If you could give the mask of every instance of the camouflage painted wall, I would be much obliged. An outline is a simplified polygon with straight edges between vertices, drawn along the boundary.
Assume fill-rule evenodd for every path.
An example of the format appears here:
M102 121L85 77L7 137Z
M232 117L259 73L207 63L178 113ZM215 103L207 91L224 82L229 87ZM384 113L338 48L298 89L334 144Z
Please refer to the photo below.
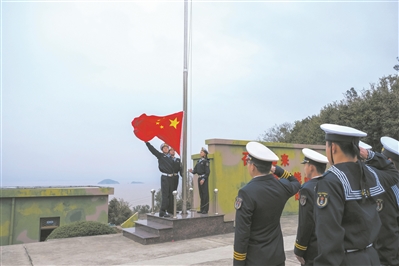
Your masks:
M214 189L218 188L217 199L217 212L220 214L225 214L225 221L230 221L235 219L235 213L234 202L240 188L249 182L252 178L249 174L244 163L245 153L246 151L245 146L249 141L218 139L210 139L205 141L208 146L210 165L209 189L210 201L210 213L215 213L215 196ZM300 164L304 157L302 153L302 148L309 148L319 152L325 155L325 147L322 145L310 145L277 143L263 143L275 153L280 159L277 164L293 174L299 181L302 184L306 182L302 164ZM282 215L294 214L298 214L298 198L295 194L287 203ZM193 180L194 188L194 208L199 209L200 204L198 191L197 176L194 176ZM192 156L193 161L194 166L200 157L198 153Z
M41 229L40 220L42 218L59 217L59 225L63 225L78 221L96 221L107 224L108 222L108 195L113 194L114 188L94 187L47 187L18 188L0 188L0 203L1 209L0 224L1 228L0 237L0 245L17 244L35 242L39 242Z

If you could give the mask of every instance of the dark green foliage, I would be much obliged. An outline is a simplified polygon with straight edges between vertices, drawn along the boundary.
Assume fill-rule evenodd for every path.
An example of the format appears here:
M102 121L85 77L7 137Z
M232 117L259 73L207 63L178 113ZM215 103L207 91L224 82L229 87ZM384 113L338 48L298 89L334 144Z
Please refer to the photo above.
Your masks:
M53 230L46 240L51 239L69 238L73 237L92 236L96 235L115 234L116 232L114 228L112 228L108 225L93 221L77 221L79 222L74 222L70 224L63 225Z
M293 124L289 123L286 122L278 126L276 125L272 128L268 129L260 138L259 140L261 140L269 142L283 142L288 138L291 133L293 128Z
M192 188L193 188L193 178L190 174L187 179L186 186L187 199L186 204L186 210L190 210L191 208L191 203L193 199L192 198L193 196L189 189ZM183 207L183 201L182 192L179 192L177 195L177 202L176 207L177 205L177 211L182 211ZM180 179L180 182L182 182L182 179Z
M177 196L177 200L176 205L177 211L182 211L183 203L183 199L181 194L179 193ZM189 191L187 191L188 195L187 193L187 201L186 206L187 210L190 210L191 208L191 197Z
M313 116L305 118L301 121L296 121L290 135L284 142L290 143L311 144L325 144L324 137L324 132L320 128L321 121L320 117Z
M154 202L155 200L154 206L155 204L155 212L158 212L160 210L162 198L162 193L160 188L155 194L155 198Z
M108 211L108 222L112 224L119 225L126 221L127 219L131 217L134 213L130 208L130 204L122 199L118 199L114 198L109 202Z
M269 129L270 135L266 134L260 137L260 140L269 141L275 138L280 142L306 144L325 144L324 133L319 126L324 123L336 124L353 127L365 132L369 135L361 140L372 146L374 150L381 151L380 137L384 136L388 136L399 140L399 85L397 75L380 78L379 84L370 84L370 88L366 90L362 90L360 94L353 88L349 89L344 95L344 99L338 102L334 102L324 107L318 115L310 116L300 121L295 121L293 128L287 132L287 123L285 123L275 129Z
M151 212L151 207L148 205L138 205L134 207L133 208L133 213L143 214Z

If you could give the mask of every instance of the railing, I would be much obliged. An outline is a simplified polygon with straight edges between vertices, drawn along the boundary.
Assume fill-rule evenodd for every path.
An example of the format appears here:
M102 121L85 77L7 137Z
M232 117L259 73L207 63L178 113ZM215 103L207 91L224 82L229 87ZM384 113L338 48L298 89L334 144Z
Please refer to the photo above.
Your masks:
M218 205L217 200L218 202L218 190L216 187L214 190L215 198L215 202L214 200L215 204L215 210L214 208L215 211L216 216L218 213L217 207Z
M154 215L155 213L154 205L155 197L155 189L153 189L151 190L152 196L152 201L151 214Z

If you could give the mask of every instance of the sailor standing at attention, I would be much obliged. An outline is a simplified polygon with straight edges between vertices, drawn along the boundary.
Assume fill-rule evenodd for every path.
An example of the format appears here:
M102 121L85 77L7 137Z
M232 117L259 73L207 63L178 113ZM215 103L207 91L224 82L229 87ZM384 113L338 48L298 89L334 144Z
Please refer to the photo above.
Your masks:
M172 179L173 185L170 187L168 213L173 213L174 209L174 200L173 191L177 191L179 183L179 176L178 174L172 177ZM169 154L173 161L173 173L179 173L181 177L182 175L182 166L181 159L175 156L176 152L175 151L172 147L170 147L169 152Z
M194 174L198 174L198 187L200 199L200 210L196 213L207 214L209 210L209 183L208 181L210 173L210 169L207 149L206 149L202 147L200 153L201 158L197 163L194 168L194 170L190 169L189 170L190 173Z
M239 190L235 203L236 214L235 219L234 254L233 265L285 265L285 259L284 246L282 233L280 225L280 218L285 205L288 199L297 193L300 187L298 180L288 172L277 166L272 166L272 162L280 160L272 151L262 144L257 142L250 142L245 146L248 153L247 158L247 168L252 180ZM273 173L280 178L276 179Z
M380 170L370 166L366 166L361 160L359 146L359 138L367 136L365 132L349 127L331 124L321 124L321 129L325 131L326 147L326 154L331 166L318 180L315 191L316 203L315 210L315 224L318 247L318 255L314 261L314 265L381 265L377 252L372 245L377 238L381 226L381 222L377 210L376 197L385 191L384 187L390 187L398 182L399 176L390 169Z
M301 150L305 157L303 161L304 167L305 177L311 180L303 184L299 193L300 194L298 216L298 224L297 235L294 250L296 256L301 265L313 265L313 259L318 255L317 246L317 239L315 233L315 226L313 214L314 204L314 191L316 183L319 177L325 172L328 161L327 157L313 150L305 148Z

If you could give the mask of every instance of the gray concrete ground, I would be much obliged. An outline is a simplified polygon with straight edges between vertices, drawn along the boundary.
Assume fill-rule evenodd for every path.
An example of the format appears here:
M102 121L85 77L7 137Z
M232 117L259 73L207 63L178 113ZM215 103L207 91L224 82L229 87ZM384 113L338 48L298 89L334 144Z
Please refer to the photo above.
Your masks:
M34 243L5 246L1 246L1 265L37 266L40 265L232 265L234 233L192 239L151 245L142 245L122 236L122 233L112 235L83 237L63 239ZM300 265L293 254L293 250L297 226L297 215L291 215L281 217L282 232L283 230L287 266Z

